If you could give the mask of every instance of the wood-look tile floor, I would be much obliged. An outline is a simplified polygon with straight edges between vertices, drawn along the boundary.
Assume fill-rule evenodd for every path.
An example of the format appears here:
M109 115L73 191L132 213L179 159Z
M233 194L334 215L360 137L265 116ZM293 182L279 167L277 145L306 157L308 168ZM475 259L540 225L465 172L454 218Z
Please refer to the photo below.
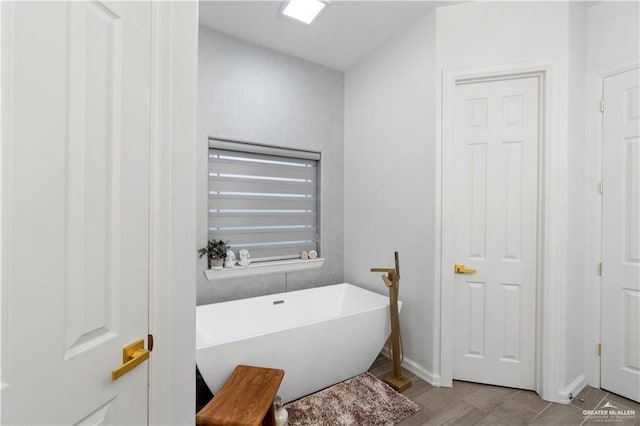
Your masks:
M640 425L640 404L600 389L587 387L567 405L552 403L542 400L535 392L510 388L458 381L454 381L452 388L434 387L404 369L402 374L411 379L412 386L402 393L420 407L420 412L402 421L399 425L516 425L524 424L541 425L596 425L615 426ZM602 407L607 401L622 410L635 410L635 416L627 416L623 418L591 417L583 415L583 410L591 410ZM379 378L386 377L392 370L391 361L382 355L375 360L369 371Z

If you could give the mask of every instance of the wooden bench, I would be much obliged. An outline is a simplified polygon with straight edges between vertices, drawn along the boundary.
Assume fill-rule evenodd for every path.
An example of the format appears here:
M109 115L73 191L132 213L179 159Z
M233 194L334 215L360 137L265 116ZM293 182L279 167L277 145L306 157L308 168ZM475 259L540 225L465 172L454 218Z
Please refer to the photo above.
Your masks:
M246 426L275 425L273 402L284 376L284 371L280 369L265 368L243 365L238 365L222 388L206 406L196 414L196 424L200 426Z

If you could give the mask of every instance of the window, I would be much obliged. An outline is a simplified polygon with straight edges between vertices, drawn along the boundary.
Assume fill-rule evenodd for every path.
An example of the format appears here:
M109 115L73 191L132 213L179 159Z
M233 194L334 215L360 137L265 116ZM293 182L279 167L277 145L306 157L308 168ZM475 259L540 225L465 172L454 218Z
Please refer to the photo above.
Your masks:
M302 251L318 250L319 231L318 220L318 173L319 153L215 139L209 139L209 178L208 183L209 237L227 241L236 253L242 249L249 249L252 263L299 258Z

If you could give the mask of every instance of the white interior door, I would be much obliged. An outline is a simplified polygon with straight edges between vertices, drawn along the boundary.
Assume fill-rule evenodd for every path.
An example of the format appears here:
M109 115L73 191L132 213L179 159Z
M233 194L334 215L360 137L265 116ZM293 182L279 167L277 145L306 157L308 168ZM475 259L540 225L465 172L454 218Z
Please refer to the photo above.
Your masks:
M631 71L604 78L603 163L603 200L602 257L603 261L602 284L602 318L601 387L634 400L640 402L640 86L640 71L636 69Z
M2 184L3 362L2 424L147 424L148 399L148 363L144 363L114 382L111 371L123 363L122 348L148 334L149 131L151 10L149 2L2 2L2 99L3 105Z
M453 137L448 175L452 177L446 189L451 194L451 219L443 230L443 240L452 263L443 270L443 279L454 285L454 348L453 379L529 389L534 389L535 355L536 249L537 241L539 114L539 77L525 77L491 81L456 84L453 111ZM454 264L464 265L467 273L454 273Z

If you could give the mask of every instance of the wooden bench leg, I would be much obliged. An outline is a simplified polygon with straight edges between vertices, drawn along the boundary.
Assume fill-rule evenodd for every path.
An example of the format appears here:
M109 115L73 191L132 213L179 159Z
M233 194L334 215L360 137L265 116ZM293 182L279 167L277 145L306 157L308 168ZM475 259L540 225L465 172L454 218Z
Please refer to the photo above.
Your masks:
M274 407L272 404L271 407L268 411L263 420L263 426L275 426L275 416Z

